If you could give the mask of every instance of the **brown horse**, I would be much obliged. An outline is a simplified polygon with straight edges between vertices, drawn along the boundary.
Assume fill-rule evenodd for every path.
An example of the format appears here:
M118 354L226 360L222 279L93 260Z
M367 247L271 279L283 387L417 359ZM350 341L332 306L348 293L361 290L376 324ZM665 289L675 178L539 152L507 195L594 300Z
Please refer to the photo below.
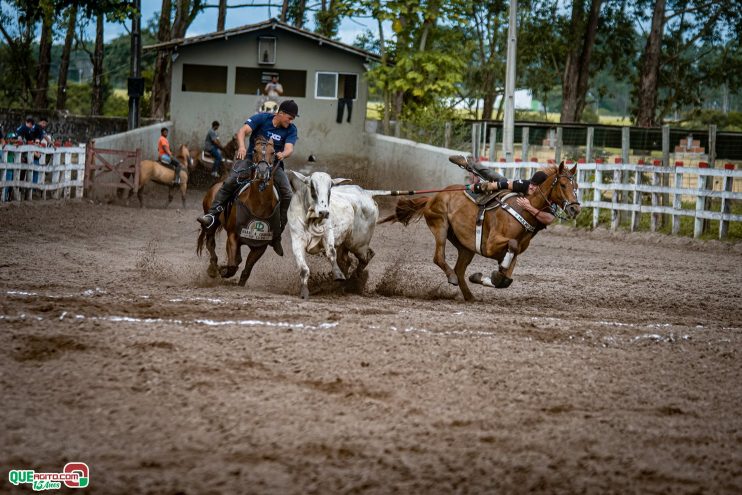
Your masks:
M235 134L230 141L225 144L221 150L223 160L220 180L224 180L231 170L231 162L234 162L236 151L240 147ZM201 167L205 170L210 173L213 165L213 157L204 159L203 154L204 149L196 148L191 151L191 157L196 167Z
M201 255L205 244L210 256L209 275L214 278L218 273L224 278L229 278L235 274L241 262L241 246L248 243L250 251L238 284L244 286L256 262L261 258L272 239L272 235L266 238L242 240L246 230L249 237L252 221L246 229L238 224L238 202L246 207L258 223L262 222L264 226L270 223L266 219L270 219L277 210L278 200L273 187L273 164L275 152L273 141L260 136L256 139L252 165L247 169L245 179L250 182L241 191L235 203L219 214L220 226L216 229L202 229L197 240L197 255ZM215 251L216 241L216 233L223 228L227 231L226 251L228 258L227 264L221 267L217 266L218 258ZM203 200L203 210L207 213L223 182L217 182L206 193Z
M432 197L399 200L394 214L383 219L379 223L399 221L405 225L423 216L435 238L436 245L434 261L445 273L450 284L459 286L465 301L471 301L475 299L468 287L465 277L465 271L476 251L476 229L478 206L460 190L461 186L449 186L445 189L458 189L454 191L445 190ZM507 288L510 284L518 255L524 252L537 231L528 231L514 216L500 208L486 211L483 221L481 255L498 261L500 269L492 274L491 283L495 288ZM579 214L580 206L575 197L576 182L575 178L576 166L568 170L561 164L544 170L548 177L528 199L534 207L540 210L547 210L555 204L573 219ZM445 257L445 247L447 239L458 249L458 258L453 270L447 263ZM532 226L541 226L532 215L520 209L512 198L505 201ZM471 277L473 282L481 283L481 275Z
M169 206L173 199L175 189L178 188L181 194L183 209L186 205L186 195L188 180L188 171L192 171L193 167L193 162L189 151L186 145L181 145L176 156L181 163L187 166L187 170L181 167L180 176L180 185L172 185L175 178L175 173L174 169L165 166L158 162L150 160L143 160L140 164L139 186L137 194L140 203L140 207L143 207L143 187L151 181L164 185L169 187L168 199L165 207ZM129 199L134 192L130 191Z

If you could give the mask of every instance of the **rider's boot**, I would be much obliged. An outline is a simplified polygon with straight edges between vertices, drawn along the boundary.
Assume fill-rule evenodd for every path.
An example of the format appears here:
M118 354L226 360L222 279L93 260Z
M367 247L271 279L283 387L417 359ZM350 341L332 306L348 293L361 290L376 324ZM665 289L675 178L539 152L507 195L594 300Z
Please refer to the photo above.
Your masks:
M179 165L175 165L175 173L174 178L173 185L176 186L180 185L181 181L180 174L181 170L181 166Z
M238 187L237 179L230 176L223 184L219 191L217 193L208 212L196 220L206 229L209 229L216 226L218 223L219 214L224 210L224 206L234 194L235 191Z
M287 224L287 214L289 206L288 202L282 199L280 206L280 218L281 224L278 232L274 236L272 240L271 245L278 256L283 256L284 252L281 243L282 234Z

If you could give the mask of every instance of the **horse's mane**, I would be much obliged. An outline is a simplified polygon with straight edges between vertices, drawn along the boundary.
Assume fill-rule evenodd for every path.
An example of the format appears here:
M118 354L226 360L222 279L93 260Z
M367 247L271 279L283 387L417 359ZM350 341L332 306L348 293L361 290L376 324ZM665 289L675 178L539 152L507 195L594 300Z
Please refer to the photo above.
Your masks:
M550 164L545 167L542 167L540 170L547 174L549 176L556 174L558 171L558 165L554 164Z

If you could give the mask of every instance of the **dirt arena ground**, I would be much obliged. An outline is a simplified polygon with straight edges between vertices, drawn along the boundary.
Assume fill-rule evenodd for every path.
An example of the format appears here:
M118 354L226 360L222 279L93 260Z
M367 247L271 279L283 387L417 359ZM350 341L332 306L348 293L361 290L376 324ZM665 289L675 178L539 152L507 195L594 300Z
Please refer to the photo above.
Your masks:
M742 493L742 320L742 246L646 234L579 231L557 225L540 234L520 260L512 287L503 291L473 286L478 302L466 304L432 261L433 240L424 224L379 226L372 246L377 252L364 293L348 294L328 280L329 263L313 259L312 299L298 300L298 274L293 260L267 252L243 290L234 280L210 280L206 275L207 259L195 256L199 192L190 192L188 209L161 209L162 191L153 191L146 209L84 202L11 205L0 208L0 388L2 395L0 438L1 493L30 493L31 486L8 483L8 469L60 470L67 461L85 461L91 468L90 486L78 493L129 494L292 493ZM494 263L477 257L469 271L491 271Z

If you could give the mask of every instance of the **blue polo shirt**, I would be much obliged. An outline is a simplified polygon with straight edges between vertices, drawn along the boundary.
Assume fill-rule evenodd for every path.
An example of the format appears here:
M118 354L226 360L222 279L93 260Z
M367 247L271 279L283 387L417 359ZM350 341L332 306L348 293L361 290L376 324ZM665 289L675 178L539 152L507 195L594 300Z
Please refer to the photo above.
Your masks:
M251 158L253 153L255 140L257 136L263 136L269 139L273 139L275 152L279 152L283 150L286 143L296 144L298 137L297 127L292 123L288 128L278 127L274 126L272 121L274 116L272 113L259 113L249 117L245 123L253 130L250 136L249 146L247 152L247 156Z

